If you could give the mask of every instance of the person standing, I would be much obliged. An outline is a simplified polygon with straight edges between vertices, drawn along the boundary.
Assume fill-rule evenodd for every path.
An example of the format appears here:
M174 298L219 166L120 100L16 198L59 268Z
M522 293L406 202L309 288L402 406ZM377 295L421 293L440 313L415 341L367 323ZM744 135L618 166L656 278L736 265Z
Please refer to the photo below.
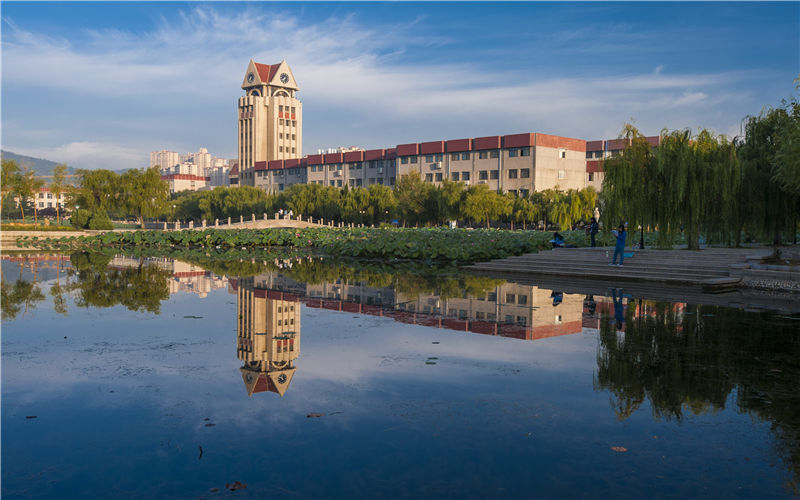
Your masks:
M591 247L596 247L596 235L598 232L598 224L596 218L592 217L590 223L589 230L591 243Z
M627 234L624 224L620 224L617 231L613 231L616 237L616 244L614 254L612 259L612 263L608 264L611 266L615 265L619 267L623 267L624 255L624 250ZM619 264L616 264L617 256L619 255L620 259Z

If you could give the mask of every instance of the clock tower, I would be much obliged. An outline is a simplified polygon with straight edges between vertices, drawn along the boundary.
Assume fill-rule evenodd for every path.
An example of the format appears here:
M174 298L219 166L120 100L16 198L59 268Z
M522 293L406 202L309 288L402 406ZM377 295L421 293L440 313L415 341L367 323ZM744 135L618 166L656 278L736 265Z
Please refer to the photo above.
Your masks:
M302 157L302 104L297 97L298 87L291 70L285 60L277 64L269 65L261 64L250 60L241 87L246 94L238 99L238 152L240 185L255 186L255 163L291 159Z

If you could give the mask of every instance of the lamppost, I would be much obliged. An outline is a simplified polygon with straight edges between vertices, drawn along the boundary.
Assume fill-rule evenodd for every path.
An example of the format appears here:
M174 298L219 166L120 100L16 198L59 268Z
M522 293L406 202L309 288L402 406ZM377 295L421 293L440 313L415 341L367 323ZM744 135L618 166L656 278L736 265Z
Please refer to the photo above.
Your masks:
M174 219L174 214L176 206L175 204L172 204L171 217L171 219L175 220Z

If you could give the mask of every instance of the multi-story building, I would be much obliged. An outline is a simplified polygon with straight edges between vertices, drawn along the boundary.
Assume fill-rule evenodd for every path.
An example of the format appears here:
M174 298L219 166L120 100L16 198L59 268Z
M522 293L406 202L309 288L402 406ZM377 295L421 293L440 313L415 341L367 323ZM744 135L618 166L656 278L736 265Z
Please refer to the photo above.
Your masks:
M179 153L165 150L150 152L150 167L170 168L182 162Z
M298 86L287 63L283 61L277 64L266 65L250 61L241 87L246 95L238 99L238 161L239 185L256 186L257 172L261 172L261 187L274 186L282 183L264 182L268 162L278 160L292 160L302 157L302 102L297 98Z
M66 199L66 194L62 192L57 197L52 193L48 187L41 187L34 197L33 203L35 203L37 210L40 210L48 208L57 208L62 211L65 207Z

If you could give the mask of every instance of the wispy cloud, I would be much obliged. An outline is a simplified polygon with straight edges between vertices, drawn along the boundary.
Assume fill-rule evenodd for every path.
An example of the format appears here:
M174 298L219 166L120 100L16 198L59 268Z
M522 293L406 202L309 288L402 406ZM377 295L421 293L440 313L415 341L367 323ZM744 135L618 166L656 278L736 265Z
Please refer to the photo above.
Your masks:
M86 102L102 100L115 108L113 116L96 115L97 121L114 120L117 125L105 135L96 130L66 139L54 135L48 144L24 144L24 132L4 131L4 143L21 151L60 154L59 161L80 161L84 167L116 164L122 167L142 166L149 150L206 147L216 153L232 156L236 148L234 107L244 69L250 57L262 62L289 61L300 84L305 116L305 152L346 142L372 147L390 146L398 142L534 130L592 139L616 133L630 116L637 117L642 128L652 134L665 126L676 128L702 122L716 104L740 100L744 91L734 86L755 76L747 72L668 72L663 65L636 70L599 72L589 76L561 68L554 71L526 67L491 69L486 61L459 57L445 64L405 57L407 49L448 45L448 39L421 26L420 18L385 25L365 24L355 15L345 15L310 24L290 12L248 6L244 12L230 13L204 6L180 11L175 19L163 19L149 32L137 33L114 30L88 30L76 41L24 30L7 19L3 42L3 99L25 99L30 92L60 92L70 97L67 105L79 110ZM41 124L19 118L20 109L4 105L3 120L13 120L23 127L44 128ZM715 122L707 125L727 130L743 113L736 111L714 115ZM175 116L189 115L190 126L174 127ZM147 131L126 123L141 122L143 115L151 120ZM344 137L350 129L342 125L363 126L357 136ZM590 27L572 37L583 40L592 36Z

